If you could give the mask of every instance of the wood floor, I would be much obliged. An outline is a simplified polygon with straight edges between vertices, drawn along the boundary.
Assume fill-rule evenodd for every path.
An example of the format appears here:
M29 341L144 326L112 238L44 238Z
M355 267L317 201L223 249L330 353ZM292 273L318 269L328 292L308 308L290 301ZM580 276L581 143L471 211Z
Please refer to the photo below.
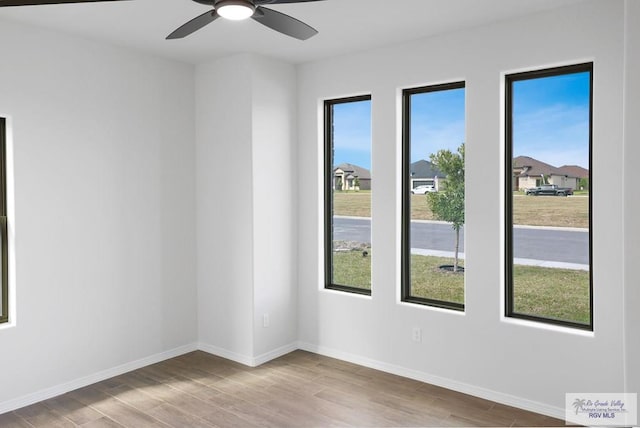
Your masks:
M417 426L565 426L563 421L528 412L360 366L302 351L296 351L256 368L250 368L198 351L116 377L0 416L0 427L180 427L314 427L347 426L368 427Z

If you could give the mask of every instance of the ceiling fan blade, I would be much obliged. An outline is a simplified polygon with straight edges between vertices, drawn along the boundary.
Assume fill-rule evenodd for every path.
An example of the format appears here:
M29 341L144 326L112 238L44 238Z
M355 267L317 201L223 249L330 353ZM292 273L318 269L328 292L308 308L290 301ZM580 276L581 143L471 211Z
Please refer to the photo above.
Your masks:
M180 27L174 31L168 36L166 38L167 40L172 39L178 39L183 38L202 28L212 22L216 20L219 16L215 10L211 10L193 19Z
M262 7L258 7L252 18L256 21L272 29L292 37L302 40L306 40L318 33L318 31L306 24L290 16L274 10Z
M17 6L47 5L58 4L83 3L95 2L118 1L129 1L127 0L0 0L0 7Z
M255 3L257 5L279 4L299 3L310 2L321 1L325 1L323 0L256 0Z

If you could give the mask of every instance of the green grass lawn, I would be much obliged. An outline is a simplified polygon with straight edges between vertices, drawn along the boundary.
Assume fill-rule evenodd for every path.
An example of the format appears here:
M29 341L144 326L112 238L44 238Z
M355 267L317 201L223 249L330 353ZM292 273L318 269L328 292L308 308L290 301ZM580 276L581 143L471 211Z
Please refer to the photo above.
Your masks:
M588 324L589 320L589 273L585 271L514 265L514 308L517 313ZM415 255L411 255L412 280L412 295L419 297L457 303L464 303L464 275L440 271L438 267L444 264L453 264L453 259ZM360 251L334 252L334 283L367 289L371 288L370 250L368 257L363 257Z
M589 273L585 271L514 265L514 312L522 314L538 316L586 324L589 324L589 308L590 304L589 291Z
M580 196L574 197L539 196L526 196L516 193L513 200L514 218L514 224L519 225L570 227L588 228L589 208L588 204L589 198ZM371 217L371 191L361 191L359 192L334 192L334 215L367 217ZM434 220L425 195L411 195L411 218L417 220Z
M334 252L333 257L333 283L337 285L342 285L366 289L371 289L371 264L370 249L368 249L369 255L364 258L361 251L346 251Z
M411 294L415 297L419 297L449 302L464 304L464 275L461 271L456 273L443 271L439 269L439 265L453 265L454 259L450 258L432 257L416 255L411 255ZM458 265L464 267L464 261L460 260Z

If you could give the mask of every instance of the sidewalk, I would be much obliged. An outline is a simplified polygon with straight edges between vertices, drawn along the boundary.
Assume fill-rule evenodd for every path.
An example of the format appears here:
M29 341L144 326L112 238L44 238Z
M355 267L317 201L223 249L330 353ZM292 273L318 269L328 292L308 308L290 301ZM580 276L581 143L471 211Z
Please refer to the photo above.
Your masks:
M578 232L587 232L590 230L587 228L565 227L549 226L540 226L518 225L514 225L514 229L526 229L549 230L567 231ZM417 220L415 219L410 221L413 223L437 224L448 225L452 223L443 221L435 220ZM366 220L370 221L372 219L369 217L347 216L338 215L334 215L333 218L347 219Z
M513 263L517 265L535 266L542 267L589 271L589 264L583 264L560 262L540 260L520 258L515 258ZM411 254L439 257L454 258L454 252L422 249L416 248L411 248ZM465 259L465 253L459 251L458 255L460 259Z

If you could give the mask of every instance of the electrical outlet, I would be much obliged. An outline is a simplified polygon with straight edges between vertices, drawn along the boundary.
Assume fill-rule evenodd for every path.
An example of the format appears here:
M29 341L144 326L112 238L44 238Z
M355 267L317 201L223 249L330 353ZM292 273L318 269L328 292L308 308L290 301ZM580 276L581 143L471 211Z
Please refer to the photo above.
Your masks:
M421 328L417 327L414 327L412 331L412 340L415 342L421 342L422 338L422 335Z
M263 314L263 328L268 328L270 323L269 314L267 313L265 314Z

